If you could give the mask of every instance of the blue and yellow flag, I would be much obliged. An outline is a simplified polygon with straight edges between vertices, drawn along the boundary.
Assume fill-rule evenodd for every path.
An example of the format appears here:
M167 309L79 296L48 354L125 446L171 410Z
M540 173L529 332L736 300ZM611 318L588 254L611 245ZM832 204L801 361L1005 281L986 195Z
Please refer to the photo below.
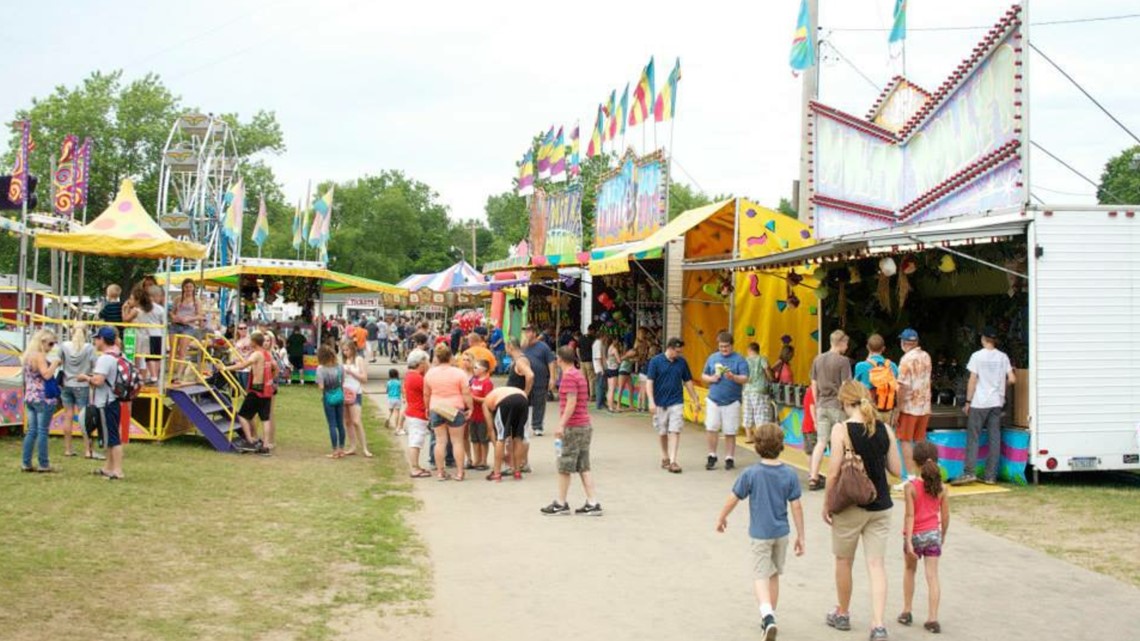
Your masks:
M906 36L906 0L896 0L893 24L889 37L889 43L892 43L905 40Z
M294 250L300 250L303 241L302 222L302 216L301 203L300 199L295 210L292 226L292 246Z
M330 226L330 221L333 201L334 187L330 187L324 196L319 197L313 204L314 216L308 239L309 246L315 248L327 245Z
M228 204L225 209L223 224L223 236L232 242L236 242L240 236L242 225L245 192L243 180L240 176L237 181L230 189L226 195L225 200Z
M672 119L675 114L676 98L679 80L681 79L681 68L679 58L677 58L673 69L668 76L665 84L661 89L657 96L654 107L654 114L655 122L661 122Z
M790 64L793 69L803 71L816 64L815 36L812 32L810 14L807 0L802 0L790 55Z
M261 249L267 240L269 232L268 228L267 211L264 196L261 196L259 200L259 208L257 217L252 231L251 238L252 242Z

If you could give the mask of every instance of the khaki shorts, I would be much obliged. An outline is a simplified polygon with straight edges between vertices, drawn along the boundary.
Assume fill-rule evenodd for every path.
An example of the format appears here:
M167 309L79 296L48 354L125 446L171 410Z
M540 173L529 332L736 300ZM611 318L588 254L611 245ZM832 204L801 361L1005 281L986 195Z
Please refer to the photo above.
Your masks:
M761 580L768 579L775 575L783 574L789 542L789 537L785 536L775 539L751 539L754 579Z
M652 423L658 435L665 435L668 433L680 434L682 430L684 421L683 414L683 404L676 404L666 407L658 406L656 412L652 417Z
M891 510L869 511L857 506L853 506L832 516L832 549L835 556L841 558L854 558L860 540L862 538L865 558L885 558L886 542L890 527Z
M818 436L818 441L822 442L826 445L830 443L830 437L832 429L836 423L846 422L847 418L846 414L842 408L823 408L816 406L817 419L815 425Z
M563 439L561 456L557 460L558 472L562 474L570 474L590 471L590 444L592 436L592 427L574 427L565 429Z

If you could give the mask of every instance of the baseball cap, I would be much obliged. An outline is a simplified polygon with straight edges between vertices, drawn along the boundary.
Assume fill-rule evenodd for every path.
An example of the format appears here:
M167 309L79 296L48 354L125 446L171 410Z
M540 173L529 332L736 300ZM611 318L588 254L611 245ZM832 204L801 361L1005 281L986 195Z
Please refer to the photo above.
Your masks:
M982 337L989 339L996 339L998 336L996 329L993 326L987 325L982 328L981 333Z
M105 344L112 345L115 343L118 337L117 331L113 327L105 326L99 329L96 334L96 337L103 341Z
M539 333L540 331L536 325L532 324L528 324L523 327L523 331L528 331L534 333Z
M680 348L684 347L684 341L677 337L673 337L668 339L666 346L668 348Z
M473 333L480 335L482 337L486 337L488 334L488 329L484 326L478 326L473 329Z
M917 331L911 328L906 328L901 332L899 336L900 340L911 342L912 341L919 341L919 336Z

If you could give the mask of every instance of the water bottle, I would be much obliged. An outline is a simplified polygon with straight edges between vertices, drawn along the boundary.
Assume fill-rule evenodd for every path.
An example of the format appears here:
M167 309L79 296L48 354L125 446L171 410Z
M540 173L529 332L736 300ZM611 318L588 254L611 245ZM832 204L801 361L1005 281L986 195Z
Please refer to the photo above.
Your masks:
M563 445L562 439L554 439L554 448L557 459L558 458L562 457Z

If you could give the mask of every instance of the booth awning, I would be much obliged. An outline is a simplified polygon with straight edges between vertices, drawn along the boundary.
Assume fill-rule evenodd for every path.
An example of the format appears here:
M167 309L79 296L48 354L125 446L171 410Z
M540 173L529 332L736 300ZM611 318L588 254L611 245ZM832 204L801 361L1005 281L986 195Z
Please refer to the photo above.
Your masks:
M151 218L137 198L133 184L129 179L124 179L114 201L100 215L77 231L64 233L56 232L41 232L36 234L35 243L36 248L55 249L84 254L150 259L176 258L201 259L206 256L207 248L200 244L178 240L170 236Z
M217 287L238 288L241 275L315 278L323 281L323 290L328 293L377 293L395 296L406 296L409 290L383 282L328 270L324 268L294 265L248 265L239 264L200 270L192 270L170 273L170 282L179 283L185 279L200 281L204 284ZM158 284L165 285L166 273L159 272L155 277Z
M957 217L847 235L826 240L810 246L748 259L685 262L682 268L686 270L730 269L745 270L757 270L788 267L876 254L889 254L904 251L919 251L929 248L992 243L1001 241L1024 234L1030 219L1023 211L1017 211L980 216L974 215Z
M484 275L478 271L463 259L444 270L433 274L413 274L400 281L396 286L413 291L427 289L438 292L445 292L485 283Z
M592 260L588 266L592 275L602 275L629 272L629 260L644 258L649 251L659 251L670 241L684 236L687 232L704 222L719 215L735 218L736 199L730 199L686 211L646 238L633 244L612 256L599 260ZM726 220L731 229L735 220Z

